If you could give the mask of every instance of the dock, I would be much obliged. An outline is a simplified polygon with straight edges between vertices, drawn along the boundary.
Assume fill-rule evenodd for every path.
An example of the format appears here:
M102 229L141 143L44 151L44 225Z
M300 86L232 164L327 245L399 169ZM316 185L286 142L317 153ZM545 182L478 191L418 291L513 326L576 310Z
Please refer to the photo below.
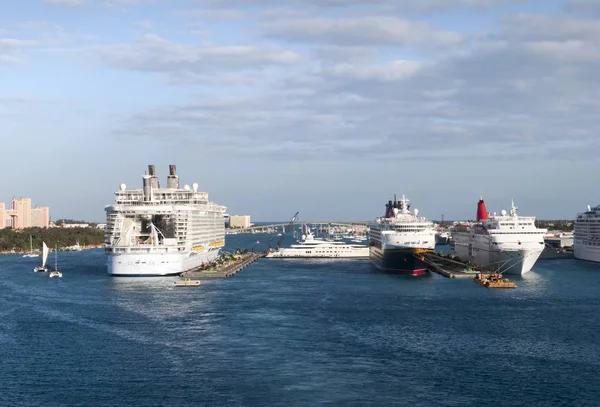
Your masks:
M424 254L419 254L421 260L425 262L429 266L431 271L441 275L447 278L475 278L479 272L470 265L466 263L455 260L447 256L443 256L433 253L428 253Z
M195 280L207 278L225 278L233 276L260 258L264 257L265 253L261 252L259 253L248 253L240 256L236 259L221 266L215 266L207 268L199 268L187 271L179 276L183 279Z

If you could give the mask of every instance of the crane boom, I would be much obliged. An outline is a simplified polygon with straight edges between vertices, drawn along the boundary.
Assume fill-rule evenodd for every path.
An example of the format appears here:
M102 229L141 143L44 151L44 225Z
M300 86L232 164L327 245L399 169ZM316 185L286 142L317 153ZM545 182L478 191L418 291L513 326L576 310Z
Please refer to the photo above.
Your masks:
M285 236L289 231L293 225L296 220L299 213L297 211L288 224L285 228L285 232L284 232L277 242L275 246L275 250L278 250L285 237Z

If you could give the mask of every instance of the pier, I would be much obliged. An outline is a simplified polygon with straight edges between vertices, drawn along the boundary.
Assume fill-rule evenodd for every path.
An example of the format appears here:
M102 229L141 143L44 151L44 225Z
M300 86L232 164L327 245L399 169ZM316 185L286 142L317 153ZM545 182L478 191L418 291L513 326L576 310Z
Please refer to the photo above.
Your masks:
M259 253L250 253L238 256L239 258L221 266L215 266L207 268L199 268L187 271L179 275L183 279L187 279L194 280L206 278L225 278L233 276L249 265L253 263L260 258L264 257L265 253L261 252Z
M428 254L419 255L421 260L425 262L429 266L431 271L441 275L447 278L475 278L479 272L466 263L461 262L456 260L433 253L426 253Z

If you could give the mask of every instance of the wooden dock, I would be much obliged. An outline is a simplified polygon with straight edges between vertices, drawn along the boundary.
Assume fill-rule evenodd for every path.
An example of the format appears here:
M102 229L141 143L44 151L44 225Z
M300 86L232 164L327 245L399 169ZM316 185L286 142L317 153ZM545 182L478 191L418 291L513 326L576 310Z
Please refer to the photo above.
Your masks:
M228 263L218 267L202 268L186 271L180 275L181 278L194 280L208 278L225 278L233 276L249 265L253 263L260 258L264 257L265 253L262 252L258 253L249 253L244 255L240 255L239 258Z

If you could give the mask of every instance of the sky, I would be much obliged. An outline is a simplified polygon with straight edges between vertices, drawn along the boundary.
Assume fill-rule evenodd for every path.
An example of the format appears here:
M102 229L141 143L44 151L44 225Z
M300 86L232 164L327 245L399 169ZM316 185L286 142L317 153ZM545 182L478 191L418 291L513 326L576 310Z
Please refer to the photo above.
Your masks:
M101 221L121 182L138 189L148 164L154 164L164 185L170 164L176 164L182 185L196 183L231 214L251 214L253 221L287 220L298 210L302 221L367 220L383 215L386 201L404 193L421 215L434 219L474 219L478 197L483 196L490 211L506 210L513 198L521 214L546 219L568 219L600 201L597 179L600 169L600 0L103 0L19 0L0 4L0 200L9 203L13 196L31 197L34 205L49 206L51 217Z

